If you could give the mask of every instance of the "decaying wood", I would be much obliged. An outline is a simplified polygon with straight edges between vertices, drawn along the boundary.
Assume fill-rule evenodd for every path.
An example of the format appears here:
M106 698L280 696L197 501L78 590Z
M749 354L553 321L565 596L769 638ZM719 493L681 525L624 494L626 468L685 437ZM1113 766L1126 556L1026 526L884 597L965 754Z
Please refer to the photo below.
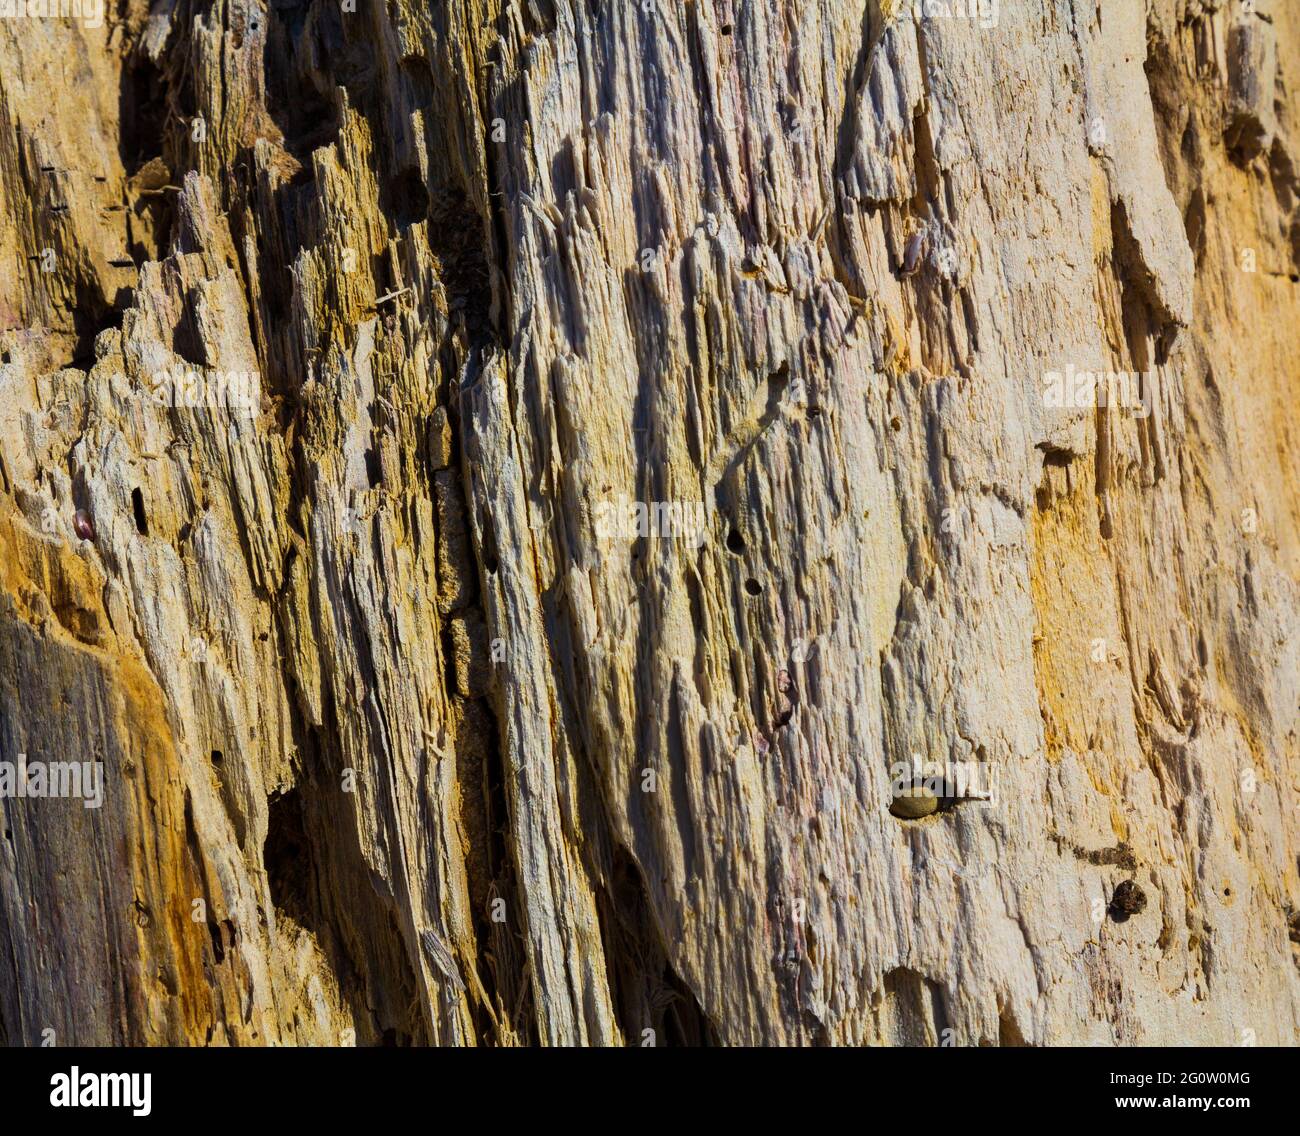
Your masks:
M1299 1042L1300 415L1294 394L1300 299L1300 7L1277 0L453 0L127 1L103 18L0 18L0 760L102 762L104 801L6 796L0 860L0 1038L11 1044L1129 1044ZM896 767L913 756L975 770L993 787L894 802ZM1055 397L1052 376L1135 375L1136 404Z

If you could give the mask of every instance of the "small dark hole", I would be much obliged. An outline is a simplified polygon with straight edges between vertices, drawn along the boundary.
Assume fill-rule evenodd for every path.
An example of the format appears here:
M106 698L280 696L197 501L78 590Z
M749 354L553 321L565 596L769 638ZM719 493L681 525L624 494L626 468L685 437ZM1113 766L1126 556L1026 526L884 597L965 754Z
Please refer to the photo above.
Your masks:
M208 926L216 962L219 965L224 962L225 952L220 929L216 923L209 921Z
M373 449L366 449L365 454L365 461L368 481L370 488L375 488L381 485L383 480L382 467L379 457Z
M132 490L132 505L135 523L138 534L148 536L148 527L142 492L138 487Z
M263 858L273 903L277 912L309 930L315 925L315 872L313 848L306 834L305 811L301 792L295 787L284 793L274 793L268 799L267 835L263 847Z
M900 431L902 427L901 418L895 417L891 419L890 424L891 428L895 431Z
M499 565L497 544L495 534L495 527L490 517L480 513L481 542L482 562L487 573L493 575L497 573Z
M418 168L413 167L405 170L393 180L391 192L392 208L396 220L400 226L420 223L426 219L430 204L430 200L428 190Z
M732 34L733 28L732 24L728 23L721 26L721 34L725 36L729 36Z
M751 577L746 580L744 586L747 593L752 596L757 596L761 594L762 590L762 585L756 579Z
M214 765L222 765L224 758L222 751L216 750L211 751L211 760Z
M745 548L745 542L739 531L734 528L730 530L726 539L726 546L729 551L736 554L742 553Z

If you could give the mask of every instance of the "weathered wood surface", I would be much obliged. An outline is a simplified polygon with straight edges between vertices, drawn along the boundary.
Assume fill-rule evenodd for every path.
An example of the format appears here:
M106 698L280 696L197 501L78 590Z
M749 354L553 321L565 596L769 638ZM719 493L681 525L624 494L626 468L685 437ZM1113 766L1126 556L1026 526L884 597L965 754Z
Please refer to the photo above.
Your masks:
M0 1038L11 1044L939 1044L1298 1043L1300 462L1296 329L1300 319L1300 8L1280 0L952 0L936 9L897 0L465 0L457 3L131 0L104 19L0 19L0 760L103 761L106 800L0 800ZM999 791L910 821L891 814L891 767L911 756L980 764ZM1095 371L1144 373L1144 407L1052 406L1046 375ZM173 406L155 397L159 374L255 374L257 405ZM641 536L621 520L630 503L669 505L674 532Z

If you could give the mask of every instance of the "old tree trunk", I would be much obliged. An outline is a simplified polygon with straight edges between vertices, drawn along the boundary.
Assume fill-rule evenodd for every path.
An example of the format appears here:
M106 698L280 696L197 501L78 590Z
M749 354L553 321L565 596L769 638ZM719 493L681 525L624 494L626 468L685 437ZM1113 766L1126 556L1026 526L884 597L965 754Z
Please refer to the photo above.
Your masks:
M1299 1042L1300 413L1295 400L1300 294L1300 6L1276 0L950 0L929 12L900 0L129 0L97 20L83 16L0 19L0 756L11 770L0 853L0 1039L11 1044L1126 1044ZM976 775L920 820L895 816L896 767L913 757ZM103 800L15 792L23 763L99 763ZM1107 372L1103 399L1080 375Z

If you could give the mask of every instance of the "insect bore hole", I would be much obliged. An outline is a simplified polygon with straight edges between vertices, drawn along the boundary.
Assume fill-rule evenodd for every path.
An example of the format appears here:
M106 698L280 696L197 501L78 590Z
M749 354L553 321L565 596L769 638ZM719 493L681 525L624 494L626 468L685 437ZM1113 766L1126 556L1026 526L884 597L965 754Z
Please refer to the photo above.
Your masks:
M142 491L139 487L132 490L132 507L135 525L139 535L148 536L148 526Z

